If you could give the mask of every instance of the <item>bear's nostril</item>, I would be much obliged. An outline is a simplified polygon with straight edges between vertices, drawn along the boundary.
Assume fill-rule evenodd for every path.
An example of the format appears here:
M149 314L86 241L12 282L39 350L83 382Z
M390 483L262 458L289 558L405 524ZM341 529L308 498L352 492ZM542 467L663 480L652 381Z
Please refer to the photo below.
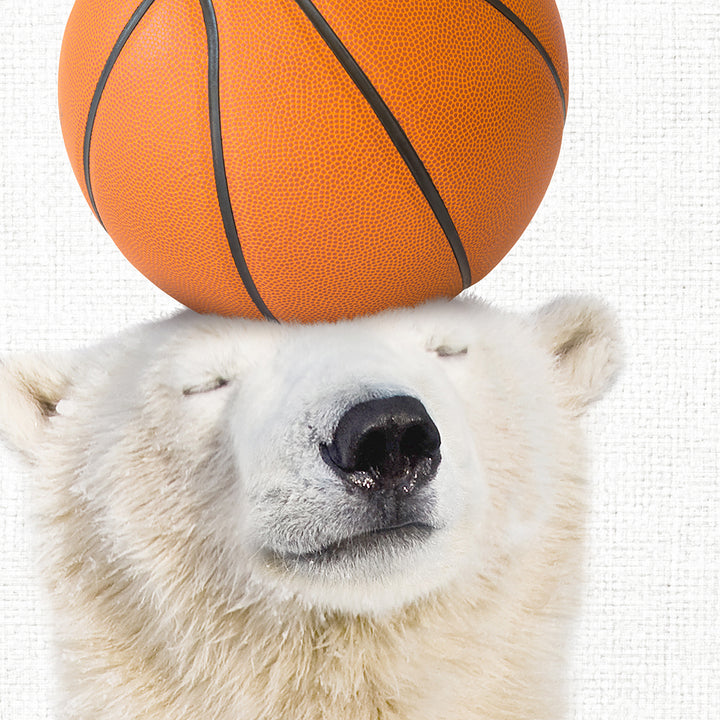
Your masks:
M434 422L429 425L425 424L418 424L412 425L406 429L402 435L400 442L400 450L402 454L408 457L432 457L438 450L440 446L440 437Z
M321 446L322 457L352 485L367 489L396 490L401 488L407 493L427 482L434 476L440 461L440 436L436 426L419 400L408 396L393 396L359 403L348 410L339 421L331 443Z
M385 434L379 430L372 430L362 437L358 445L354 463L349 470L353 471L366 472L371 473L381 467L388 453L387 438Z

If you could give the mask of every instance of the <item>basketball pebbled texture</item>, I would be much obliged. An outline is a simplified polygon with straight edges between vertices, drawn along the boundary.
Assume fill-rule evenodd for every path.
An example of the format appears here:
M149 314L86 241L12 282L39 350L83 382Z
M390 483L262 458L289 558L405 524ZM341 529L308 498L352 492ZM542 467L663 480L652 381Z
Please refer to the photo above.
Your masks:
M523 233L547 189L560 149L568 86L567 58L561 22L553 0L436 0L344 2L332 0L249 0L77 0L66 28L60 60L59 97L63 135L76 177L103 225L130 262L167 293L196 311L301 322L328 321L454 295L489 272ZM326 23L381 100L430 183L425 190L388 126L312 21L311 10Z

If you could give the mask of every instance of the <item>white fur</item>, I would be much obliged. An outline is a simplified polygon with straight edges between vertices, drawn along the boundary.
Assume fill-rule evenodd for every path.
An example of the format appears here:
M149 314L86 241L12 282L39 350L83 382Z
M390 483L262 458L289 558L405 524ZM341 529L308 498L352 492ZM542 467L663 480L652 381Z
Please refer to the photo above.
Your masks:
M184 313L172 319L136 329L71 358L6 359L0 366L0 433L38 468L47 574L58 617L58 640L63 651L66 716L83 720L208 720L294 720L558 719L562 714L562 657L568 622L575 609L581 552L585 462L578 415L608 387L620 363L614 322L596 301L564 298L526 319L470 302L437 303L332 325L282 326ZM329 442L340 416L356 402L401 394L419 398L440 431L442 459L435 478L418 493L436 529L426 541L379 543L329 562L308 560L314 551L357 531L364 513L362 496L348 491L318 454L319 444Z

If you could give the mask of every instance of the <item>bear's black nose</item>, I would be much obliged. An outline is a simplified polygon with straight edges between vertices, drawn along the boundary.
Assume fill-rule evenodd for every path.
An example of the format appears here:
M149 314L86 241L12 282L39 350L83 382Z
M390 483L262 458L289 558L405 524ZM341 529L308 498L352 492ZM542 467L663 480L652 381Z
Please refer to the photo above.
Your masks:
M408 494L433 478L440 462L440 433L420 400L409 396L394 396L362 402L350 408L339 420L331 443L320 445L323 459L352 485L370 490L402 491Z

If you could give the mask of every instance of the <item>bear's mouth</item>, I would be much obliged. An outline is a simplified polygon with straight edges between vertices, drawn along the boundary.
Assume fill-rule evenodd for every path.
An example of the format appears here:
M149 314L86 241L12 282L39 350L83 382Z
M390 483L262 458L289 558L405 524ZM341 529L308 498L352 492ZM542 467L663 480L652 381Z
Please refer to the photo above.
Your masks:
M413 521L377 528L340 539L315 550L299 554L285 553L280 558L295 565L300 564L304 565L325 564L352 558L359 559L363 556L375 555L379 553L411 551L424 542L432 535L436 528L426 523Z

